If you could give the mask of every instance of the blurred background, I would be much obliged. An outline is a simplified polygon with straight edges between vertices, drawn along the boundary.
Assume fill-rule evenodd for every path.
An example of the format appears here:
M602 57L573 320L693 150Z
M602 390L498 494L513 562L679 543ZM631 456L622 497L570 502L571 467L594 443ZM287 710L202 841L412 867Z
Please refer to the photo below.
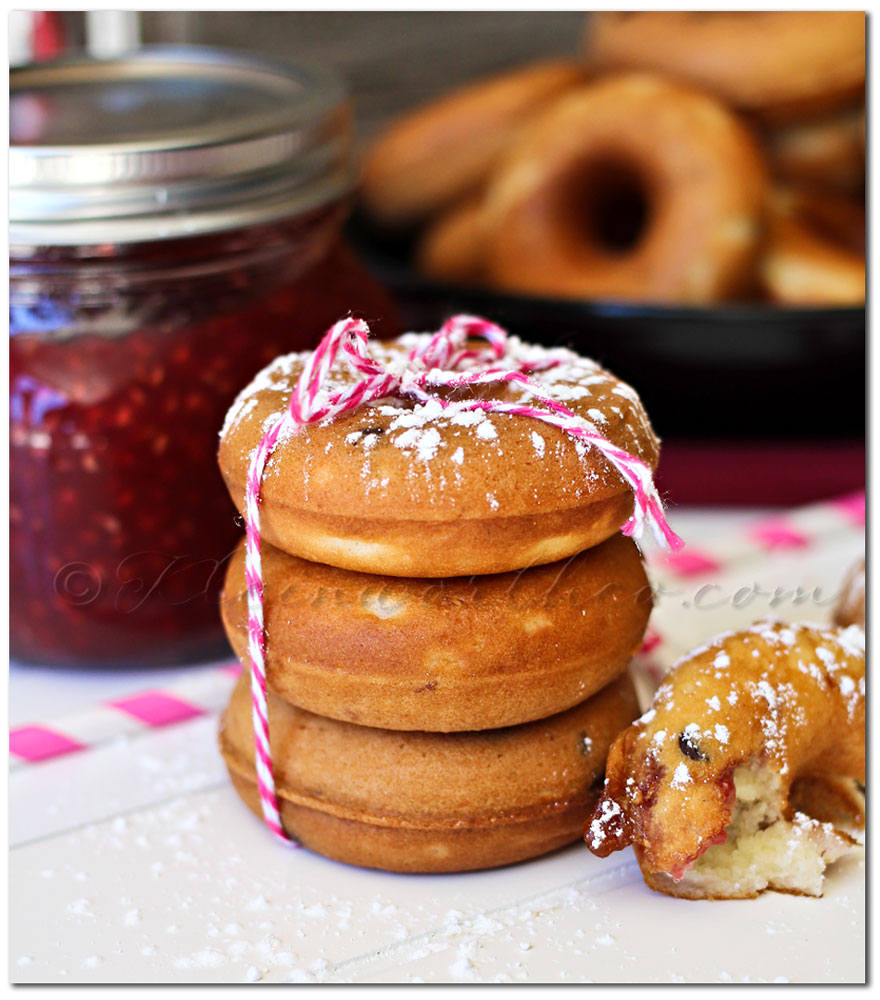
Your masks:
M204 565L222 559L239 532L214 460L217 430L235 393L278 352L312 346L328 324L351 308L370 318L378 333L435 328L454 311L482 313L530 341L566 344L597 359L637 388L665 445L658 484L672 503L700 506L791 506L863 488L865 468L865 213L864 18L857 13L337 12L17 12L10 13L11 113L12 540L17 657L43 662L92 662L130 654L134 635L151 663L203 655L217 647L216 573L205 580ZM209 46L253 56L176 56L154 72L144 46ZM77 55L93 60L84 71L34 68ZM42 152L62 141L75 151L52 166ZM281 144L250 147L256 121ZM156 141L165 142L166 159L137 158ZM110 148L123 136L144 149L119 155ZM333 78L348 88L350 109Z
M576 54L584 14L577 12L322 12L93 11L89 12L12 12L11 33L15 38L12 64L77 51L108 58L141 44L195 44L237 48L288 60L320 60L338 71L346 80L355 102L357 130L362 140L374 135L393 116L448 91L455 85L547 55Z

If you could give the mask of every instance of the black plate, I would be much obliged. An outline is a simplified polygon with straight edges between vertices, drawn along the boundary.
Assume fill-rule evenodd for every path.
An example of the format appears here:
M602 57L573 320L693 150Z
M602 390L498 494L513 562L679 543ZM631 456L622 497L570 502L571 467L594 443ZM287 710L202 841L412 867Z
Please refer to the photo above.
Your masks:
M552 345L564 344L594 358L637 388L661 436L755 438L862 437L865 429L865 308L782 308L764 304L705 307L653 307L640 304L536 298L428 281L408 264L409 246L405 240L392 242L377 235L358 215L347 226L349 243L373 273L396 297L405 329L433 330L451 315L462 311L487 317L526 340Z

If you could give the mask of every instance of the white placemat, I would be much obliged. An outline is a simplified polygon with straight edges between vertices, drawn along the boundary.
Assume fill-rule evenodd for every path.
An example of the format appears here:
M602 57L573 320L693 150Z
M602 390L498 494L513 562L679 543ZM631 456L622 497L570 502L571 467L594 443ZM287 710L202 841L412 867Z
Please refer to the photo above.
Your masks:
M822 900L768 893L752 901L694 902L664 897L645 888L630 850L600 861L579 844L541 859L499 870L446 876L405 876L351 868L310 853L280 848L229 787L215 742L216 711L232 675L216 668L154 676L144 683L192 698L200 707L188 720L162 726L129 724L125 732L108 734L104 703L140 692L130 675L89 676L89 701L83 700L81 674L20 668L11 675L11 716L14 724L76 722L85 749L38 763L22 763L10 774L10 970L15 982L611 982L864 982L865 973L864 859L861 852L830 870ZM771 614L790 620L827 621L841 577L864 549L863 528L846 511L826 509L822 529L805 530L818 508L792 514L800 529L755 545L754 528L767 520L748 512L674 512L673 525L714 568L671 569L655 556L650 559L659 599L651 622L658 642L633 666L646 698L658 669L718 631ZM41 714L40 690L52 684L52 720ZM88 739L92 719L103 719L100 739Z

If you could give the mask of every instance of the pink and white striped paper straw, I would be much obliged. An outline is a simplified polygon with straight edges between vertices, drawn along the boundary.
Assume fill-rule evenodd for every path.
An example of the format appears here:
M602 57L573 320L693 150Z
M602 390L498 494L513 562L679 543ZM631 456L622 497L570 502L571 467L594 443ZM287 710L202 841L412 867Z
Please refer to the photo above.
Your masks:
M69 715L53 721L18 726L10 729L9 740L11 770L57 758L75 752L94 748L118 738L152 731L158 728L216 714L224 708L242 666L237 663L199 669L190 676L162 688L148 690L102 703L87 710Z

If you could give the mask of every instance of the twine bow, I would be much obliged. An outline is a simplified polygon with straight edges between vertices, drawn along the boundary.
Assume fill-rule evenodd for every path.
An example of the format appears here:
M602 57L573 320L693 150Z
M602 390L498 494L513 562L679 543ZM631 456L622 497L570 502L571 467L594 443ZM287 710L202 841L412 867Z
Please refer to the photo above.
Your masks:
M638 538L649 526L659 546L677 550L683 543L667 524L649 467L639 457L633 456L598 434L593 425L545 393L528 375L560 365L563 359L550 353L538 362L515 362L515 368L505 356L508 333L497 325L477 317L462 315L450 318L436 334L405 357L384 364L368 354L369 327L363 320L350 318L335 323L307 359L286 409L266 430L250 462L245 489L246 542L245 559L249 618L248 634L257 783L265 821L275 835L289 845L298 846L283 830L270 755L266 677L259 502L263 471L280 437L299 427L329 419L374 400L395 395L421 402L436 400L444 408L452 404L437 391L514 382L540 406L492 399L456 400L456 408L532 418L551 425L599 450L634 492L634 511L622 528L623 533ZM353 385L330 395L324 387L339 353L363 378ZM486 347L467 346L474 337L485 341Z

